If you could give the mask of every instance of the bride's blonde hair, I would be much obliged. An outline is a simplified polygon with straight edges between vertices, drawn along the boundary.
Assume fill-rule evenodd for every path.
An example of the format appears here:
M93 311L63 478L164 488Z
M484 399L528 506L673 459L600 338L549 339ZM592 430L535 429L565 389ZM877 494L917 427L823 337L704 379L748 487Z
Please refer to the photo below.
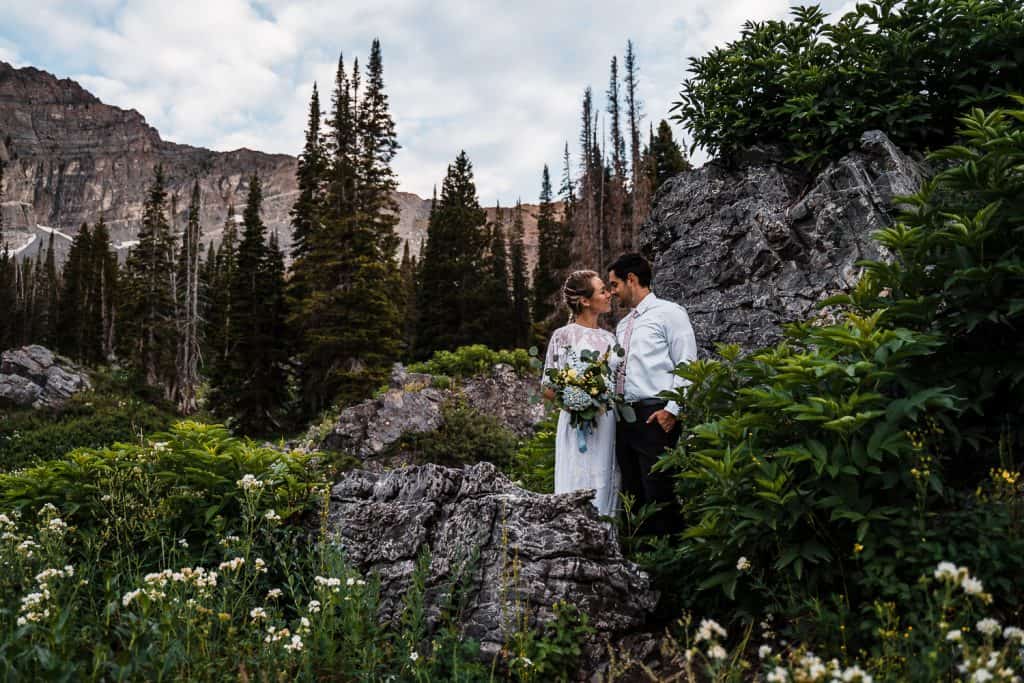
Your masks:
M582 298L589 298L594 295L593 278L598 277L598 273L592 270L578 270L571 273L566 280L562 289L562 296L563 300L570 310L569 322L573 322L576 315L582 311Z

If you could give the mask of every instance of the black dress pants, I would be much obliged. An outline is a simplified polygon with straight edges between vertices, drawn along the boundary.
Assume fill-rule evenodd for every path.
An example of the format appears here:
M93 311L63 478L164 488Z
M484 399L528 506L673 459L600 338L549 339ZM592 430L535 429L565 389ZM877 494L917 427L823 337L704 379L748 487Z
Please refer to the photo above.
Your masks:
M644 534L668 535L679 530L680 518L672 477L664 472L651 472L652 467L666 450L675 446L681 431L681 425L677 423L671 431L665 432L657 422L646 424L651 415L664 408L665 402L652 402L634 406L637 420L631 423L624 421L617 422L616 443L616 456L621 474L621 488L623 493L630 493L635 497L634 512L647 503L663 503L664 507L656 514L649 518L640 530Z

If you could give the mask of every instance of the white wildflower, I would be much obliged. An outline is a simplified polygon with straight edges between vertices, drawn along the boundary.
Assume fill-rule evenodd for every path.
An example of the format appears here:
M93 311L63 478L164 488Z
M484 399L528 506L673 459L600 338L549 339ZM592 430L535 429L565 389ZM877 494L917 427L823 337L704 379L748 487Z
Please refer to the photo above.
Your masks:
M262 619L266 619L268 615L263 607L255 607L250 611L249 615L252 619L257 620Z
M127 608L133 601L141 595L143 591L141 589L137 589L124 594L122 598L122 605Z
M976 629L980 632L989 637L993 637L1000 632L1001 626L997 620L990 618L985 618L976 623Z
M354 577L349 577L346 581L346 586L350 587L355 585L356 581Z
M714 620L707 619L703 619L700 624L697 634L695 638L695 642L700 642L704 640L717 640L717 637L726 638L727 634L726 630Z
M993 679L993 674L988 669L982 668L975 671L972 675L970 679L972 683L985 683Z
M274 510L268 510L264 516L265 520L272 523L277 523L281 521L281 518L278 513Z
M419 654L417 651L413 650L414 651L410 652L409 657L410 661L415 662L419 659Z
M772 652L772 648L768 645L765 644L760 646L758 651L758 655L759 659L764 659L769 656Z
M261 558L256 558L254 561L255 569L257 573L267 573L266 562Z
M959 642L962 638L962 633L959 629L955 629L948 632L945 637L946 640L952 642Z
M288 650L293 652L297 652L303 650L303 642L300 635L294 634L291 638L290 642L283 647Z
M183 548L187 548L190 546L185 538L182 538L178 540L178 545Z
M1003 631L1003 638L1011 642L1024 643L1024 630L1014 626L1008 626Z
M744 556L741 556L737 562L736 567L737 571L747 571L751 569L752 565L750 561Z
M281 597L282 593L282 590L278 588L273 588L268 591L267 596L267 600L275 600Z
M726 650L720 645L716 643L708 649L708 655L709 659L722 660L726 659L728 655Z
M966 576L961 580L961 587L967 595L978 595L982 594L984 590L982 581L974 577Z
M229 571L237 570L246 563L244 557L236 557L234 559L220 563L218 568L220 571L231 570Z
M237 486L244 491L249 491L262 489L264 487L264 483L251 474L247 474L241 479L236 482Z
M767 674L766 679L767 683L786 683L789 679L788 673L786 669L780 666L776 666L772 671Z
M307 609L312 614L320 613L321 609L321 605L320 601L313 600L308 603Z
M939 563L934 573L935 578L941 581L955 581L959 574L959 568L953 563L944 561Z

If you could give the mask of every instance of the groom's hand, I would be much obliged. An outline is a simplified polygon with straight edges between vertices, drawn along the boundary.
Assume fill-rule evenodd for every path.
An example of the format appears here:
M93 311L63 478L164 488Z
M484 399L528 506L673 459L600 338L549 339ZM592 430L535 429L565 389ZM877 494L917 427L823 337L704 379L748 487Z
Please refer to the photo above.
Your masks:
M646 423L649 424L656 421L659 425L666 433L671 431L674 427L677 421L677 417L665 409L661 409L651 415L648 419Z

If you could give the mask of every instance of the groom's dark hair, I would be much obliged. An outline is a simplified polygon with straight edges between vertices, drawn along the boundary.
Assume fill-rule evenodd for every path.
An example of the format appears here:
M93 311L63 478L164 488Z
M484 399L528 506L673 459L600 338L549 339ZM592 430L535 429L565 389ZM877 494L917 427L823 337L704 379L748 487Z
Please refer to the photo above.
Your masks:
M643 256L638 253L627 253L620 256L608 266L607 270L615 273L616 277L623 281L627 279L628 274L632 273L636 275L640 285L644 287L649 287L652 277L652 269L650 264Z

